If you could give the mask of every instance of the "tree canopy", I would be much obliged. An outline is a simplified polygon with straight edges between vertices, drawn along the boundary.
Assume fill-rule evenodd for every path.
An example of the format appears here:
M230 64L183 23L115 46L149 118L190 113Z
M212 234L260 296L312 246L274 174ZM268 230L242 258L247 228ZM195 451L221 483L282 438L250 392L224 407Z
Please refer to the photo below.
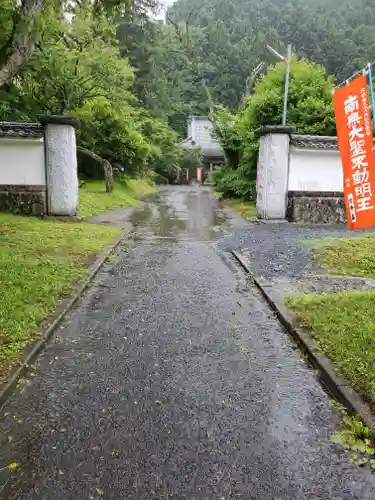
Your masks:
M255 92L246 98L243 105L235 117L221 107L217 111L217 135L227 155L228 165L215 173L216 189L226 195L252 198L255 183L257 162L259 146L260 128L266 125L280 125L282 116L285 74L285 66L282 62L269 69L267 74L258 80L254 87ZM293 126L302 134L335 135L335 124L331 93L334 82L332 77L328 77L324 69L319 65L303 60L293 59L291 66L288 106L288 125Z
M155 0L96 0L92 2L86 0L4 0L0 6L0 25L2 29L0 36L0 88L11 81L23 68L29 61L41 36L43 36L45 25L52 19L66 17L67 13L72 13L83 8L90 7L92 11L100 16L104 13L112 18L120 13L135 12L143 12L156 6Z
M292 44L294 54L321 65L338 81L343 80L375 58L375 13L370 0L317 0L313 3L306 0L177 0L168 10L166 24L155 23L141 15L123 16L119 23L117 33L122 52L136 69L135 92L145 106L157 115L165 117L173 128L183 135L185 131L188 114L207 114L210 107L207 91L215 104L223 105L234 112L243 102L259 75L266 73L268 66L277 62L266 48L267 43L283 54L288 43Z
M228 35L236 46L250 46L254 36L263 37L272 45L272 40L278 40L284 47L290 42L293 46L295 53L321 65L332 75L342 80L374 59L375 39L375 12L372 0L316 0L312 2L305 0L178 0L171 9L171 16L180 21L190 19L190 23L206 30L210 33L214 32ZM239 70L242 66L233 64ZM237 76L241 76L241 71L237 71ZM242 54L246 60L246 53Z
M164 116L157 117L144 107L135 91L136 75L129 61L121 51L117 40L115 19L119 16L130 15L126 9L111 11L120 4L108 1L99 3L79 2L69 5L69 16L54 8L43 12L44 25L40 27L32 53L22 68L18 70L16 79L12 78L0 90L0 120L17 120L36 121L41 114L67 114L79 117L80 125L77 136L80 154L79 159L80 174L84 176L100 175L100 169L93 165L93 159L102 158L127 174L138 175L150 169L159 170L172 181L175 177L179 156L177 134L169 128ZM143 2L134 14L143 16ZM11 13L13 4L10 0L9 5ZM3 8L1 14L9 16ZM91 151L91 157L86 155Z

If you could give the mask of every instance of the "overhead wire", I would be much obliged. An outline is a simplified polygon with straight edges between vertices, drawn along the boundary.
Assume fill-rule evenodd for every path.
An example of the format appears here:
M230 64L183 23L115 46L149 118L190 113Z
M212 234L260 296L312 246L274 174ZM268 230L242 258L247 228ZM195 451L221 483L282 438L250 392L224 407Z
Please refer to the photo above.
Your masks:
M375 64L375 61L372 62L367 64L366 67L359 70L354 73L348 78L343 81L339 84L334 87L335 88L337 88L348 83L356 77L361 74L366 74L368 73L370 68Z

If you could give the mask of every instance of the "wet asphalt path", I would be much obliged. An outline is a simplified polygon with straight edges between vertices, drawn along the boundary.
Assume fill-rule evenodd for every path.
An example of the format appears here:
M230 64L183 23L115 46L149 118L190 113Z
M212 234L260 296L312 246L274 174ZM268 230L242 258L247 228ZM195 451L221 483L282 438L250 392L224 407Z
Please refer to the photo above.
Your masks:
M375 476L368 471L348 464L348 456L329 442L338 422L329 399L267 306L227 252L227 245L235 244L234 235L252 229L241 227L244 221L218 208L209 191L196 188L174 188L163 191L129 216L120 211L104 218L107 223L136 226L134 237L121 247L116 262L107 265L36 364L35 368L2 410L0 425L0 467L15 461L21 466L11 474L5 470L0 473L0 498L15 500L198 500L255 499L264 500L325 499L375 499Z

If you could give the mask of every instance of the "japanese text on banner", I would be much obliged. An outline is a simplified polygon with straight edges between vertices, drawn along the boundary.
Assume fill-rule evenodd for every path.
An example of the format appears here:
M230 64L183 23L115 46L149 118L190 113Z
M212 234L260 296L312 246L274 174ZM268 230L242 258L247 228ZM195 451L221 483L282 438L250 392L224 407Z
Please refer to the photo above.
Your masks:
M357 229L375 226L375 159L373 149L372 125L368 97L366 76L361 76L354 80L348 85L334 93L334 102L338 140L343 169L344 181L344 191L348 220L349 229Z

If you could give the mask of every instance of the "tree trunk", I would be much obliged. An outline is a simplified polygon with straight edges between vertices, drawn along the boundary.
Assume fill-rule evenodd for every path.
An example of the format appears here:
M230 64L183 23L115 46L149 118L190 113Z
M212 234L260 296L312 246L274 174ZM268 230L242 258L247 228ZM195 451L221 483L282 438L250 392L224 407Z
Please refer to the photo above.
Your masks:
M36 19L43 10L44 0L22 0L19 12L14 24L12 33L9 39L0 52L0 88L11 81L21 70L29 60L35 49L35 29Z
M81 146L77 146L77 151L87 156L95 161L100 164L103 168L105 178L106 188L106 192L112 192L113 188L113 170L112 166L108 160L104 159L98 155L91 151Z

